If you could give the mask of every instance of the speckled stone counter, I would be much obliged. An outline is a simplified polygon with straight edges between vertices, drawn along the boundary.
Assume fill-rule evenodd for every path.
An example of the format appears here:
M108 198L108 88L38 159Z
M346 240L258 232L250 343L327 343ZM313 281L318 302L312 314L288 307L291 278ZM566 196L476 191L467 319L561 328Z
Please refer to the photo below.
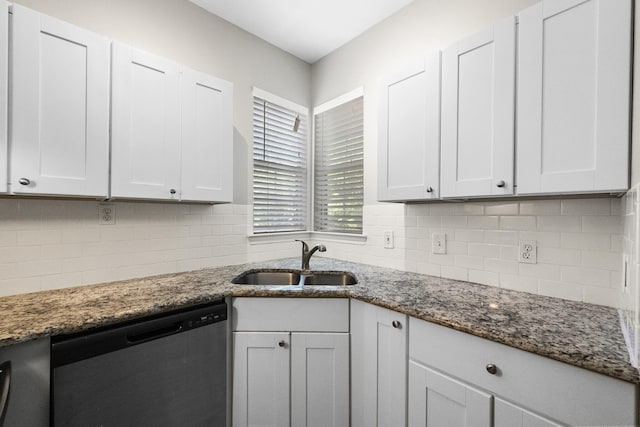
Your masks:
M0 298L0 347L44 336L74 333L139 317L217 300L227 296L320 297L351 297L432 322L636 384L640 383L639 371L631 365L616 309L512 291L476 284L317 257L310 261L313 270L342 270L354 272L360 282L356 285L343 287L306 286L302 289L292 287L236 285L231 284L231 279L243 271L254 268L299 268L299 259L294 259L230 266L95 285L4 297Z

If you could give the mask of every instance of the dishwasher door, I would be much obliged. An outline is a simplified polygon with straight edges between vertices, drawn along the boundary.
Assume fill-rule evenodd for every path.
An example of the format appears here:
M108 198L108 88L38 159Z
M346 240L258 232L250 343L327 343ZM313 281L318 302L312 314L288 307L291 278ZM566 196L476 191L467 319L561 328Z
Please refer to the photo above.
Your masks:
M112 426L197 427L226 425L227 384L226 365L226 304L223 317L212 323L198 319L212 318L209 312L187 313L187 317L178 319L174 316L155 320L156 323L143 322L103 332L107 337L92 335L74 338L79 341L65 341L63 346L52 344L52 425L69 427ZM123 348L111 351L114 346Z

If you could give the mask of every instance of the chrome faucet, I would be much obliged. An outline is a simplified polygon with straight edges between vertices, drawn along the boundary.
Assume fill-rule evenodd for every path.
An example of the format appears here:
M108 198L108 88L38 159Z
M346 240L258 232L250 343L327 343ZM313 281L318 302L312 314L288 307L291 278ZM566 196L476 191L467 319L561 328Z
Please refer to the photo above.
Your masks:
M310 259L313 254L317 251L322 252L326 252L326 247L322 244L316 245L310 250L306 242L298 239L294 240L302 243L302 263L301 270L310 270L309 263Z

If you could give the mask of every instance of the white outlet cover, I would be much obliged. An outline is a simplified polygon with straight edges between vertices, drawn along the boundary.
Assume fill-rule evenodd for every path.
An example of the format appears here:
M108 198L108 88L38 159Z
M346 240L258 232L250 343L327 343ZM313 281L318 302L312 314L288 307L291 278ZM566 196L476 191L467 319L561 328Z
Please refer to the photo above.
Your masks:
M98 205L98 223L101 225L114 225L115 223L116 210L114 204L106 204L102 203Z
M519 242L519 262L522 263L537 264L537 241L523 240Z

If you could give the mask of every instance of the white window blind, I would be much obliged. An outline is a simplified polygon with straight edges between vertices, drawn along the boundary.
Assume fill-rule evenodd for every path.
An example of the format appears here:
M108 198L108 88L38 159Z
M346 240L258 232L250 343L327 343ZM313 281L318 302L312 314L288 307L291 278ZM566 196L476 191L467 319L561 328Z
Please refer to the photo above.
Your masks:
M254 96L253 121L253 222L254 234L307 230L307 119L304 115ZM295 125L298 117L299 123Z
M362 234L363 188L363 96L357 98L331 109L315 115L314 226L316 231Z

